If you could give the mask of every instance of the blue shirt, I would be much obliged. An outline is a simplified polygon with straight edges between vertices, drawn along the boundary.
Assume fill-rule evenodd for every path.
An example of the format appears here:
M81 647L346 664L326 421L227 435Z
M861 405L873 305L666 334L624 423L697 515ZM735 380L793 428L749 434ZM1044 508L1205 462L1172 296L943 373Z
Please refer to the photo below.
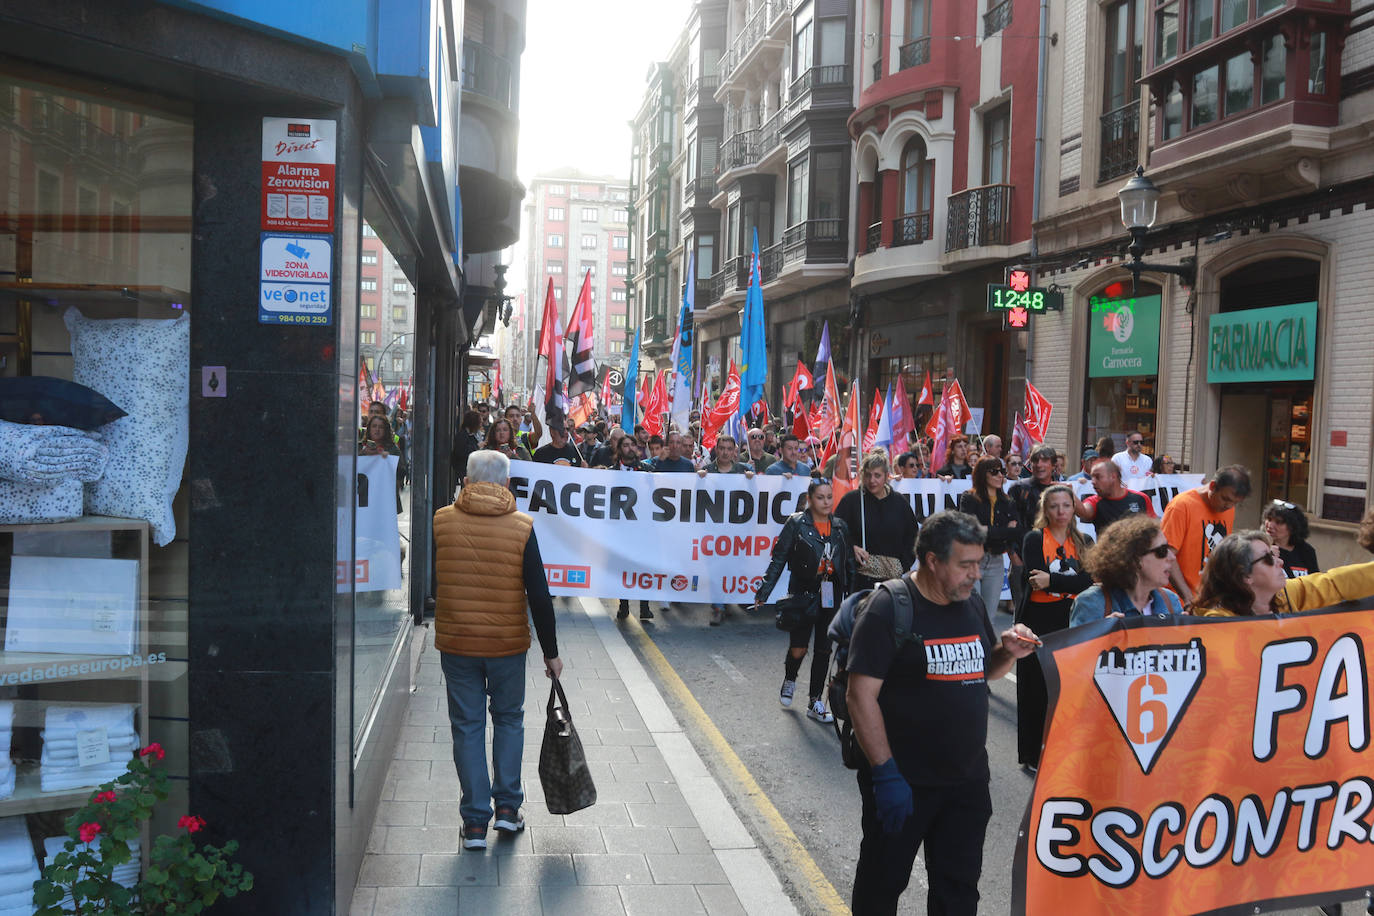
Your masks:
M692 462L685 458L670 459L664 458L656 458L649 463L653 471L660 472L685 472L694 473L696 469Z
M798 462L790 468L781 458L768 466L764 473L768 475L782 475L788 473L801 476L809 476L811 472L811 467L803 462Z

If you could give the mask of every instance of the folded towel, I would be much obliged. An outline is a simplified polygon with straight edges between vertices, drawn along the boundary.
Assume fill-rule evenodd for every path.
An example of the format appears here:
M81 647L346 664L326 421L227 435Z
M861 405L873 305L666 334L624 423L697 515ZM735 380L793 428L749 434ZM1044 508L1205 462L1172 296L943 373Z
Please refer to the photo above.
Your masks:
M47 486L0 478L0 524L25 524L64 521L80 518L83 514L84 484L79 480L73 477L53 482L49 481Z
M0 728L7 732L13 726L14 702L11 700L0 700Z
M27 891L31 893L32 889L32 883L40 878L41 874L35 863L31 867L22 872L0 874L0 895L16 894Z
M109 450L99 439L98 434L61 426L38 426L0 421L0 478L21 482L46 484L62 480L95 481L101 477L109 456Z
M102 784L113 780L126 771L123 765L111 767L80 768L51 772L40 766L40 791L45 792L64 791L82 788L96 788Z
M78 706L49 706L45 713L45 734L55 739L68 738L75 740L77 731L101 728L112 734L126 735L135 733L133 722L134 706L129 704L103 704ZM64 731L70 734L59 734Z
M73 737L60 737L50 738L44 737L43 745L44 749L58 755L70 754L75 759L78 744L77 740ZM139 747L139 738L135 735L119 735L107 734L106 742L112 751L116 750L131 751ZM4 740L4 736L0 734L0 745ZM40 735L45 734L40 730Z
M69 745L75 748L76 742L75 733L64 730L55 730L51 733L46 729L40 729L39 733L45 744L51 746ZM137 741L139 736L132 732L125 732L107 731L106 738L112 744L118 742L131 744ZM4 737L4 731L0 729L0 738Z

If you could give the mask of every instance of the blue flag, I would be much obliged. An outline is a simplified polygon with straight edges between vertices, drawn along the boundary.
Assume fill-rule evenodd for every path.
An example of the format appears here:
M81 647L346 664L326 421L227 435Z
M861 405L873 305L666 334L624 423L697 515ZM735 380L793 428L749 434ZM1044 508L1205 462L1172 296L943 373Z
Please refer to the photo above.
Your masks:
M760 257L756 227L754 231L750 271L750 278L741 323L741 363L739 368L741 391L739 402L739 416L747 416L754 404L764 396L767 371L767 348L761 287Z
M679 316L678 327L672 350L673 377L669 394L671 405L670 413L672 422L678 425L680 430L687 430L690 424L690 414L692 407L692 388L694 317L694 297L695 283L690 279L694 274L694 253L689 253L688 277Z
M623 389L624 396L622 410L621 427L627 433L632 433L636 422L636 388L639 371L639 358L640 330L636 329L629 363L626 373Z

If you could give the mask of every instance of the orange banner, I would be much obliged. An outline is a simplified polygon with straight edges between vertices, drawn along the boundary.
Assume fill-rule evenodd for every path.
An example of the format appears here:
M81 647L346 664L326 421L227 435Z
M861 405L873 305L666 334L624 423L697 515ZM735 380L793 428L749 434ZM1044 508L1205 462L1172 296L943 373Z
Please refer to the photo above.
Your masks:
M1374 756L1370 741L1371 651L1374 647L1374 598L1313 613L1260 618L1138 618L1109 620L1049 635L1039 653L1051 694L1043 757L1015 855L1013 913L1136 914L1240 913L1351 900L1374 888Z

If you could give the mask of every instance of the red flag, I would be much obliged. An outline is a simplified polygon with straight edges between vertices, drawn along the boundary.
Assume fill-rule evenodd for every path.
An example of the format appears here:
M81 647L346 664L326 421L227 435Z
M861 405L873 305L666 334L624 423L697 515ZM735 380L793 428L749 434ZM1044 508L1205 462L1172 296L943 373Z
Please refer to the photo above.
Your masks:
M842 496L857 487L857 462L854 454L859 424L859 400L856 396L857 384L851 387L849 401L838 437L835 441L838 447L838 457L832 478L833 490L836 501Z
M750 413L751 422L755 425L762 427L772 421L771 412L765 398L760 398L752 407Z
M609 408L611 405L611 393L610 372L606 370L603 380L603 384L601 389L600 400L603 407ZM499 377L499 362L498 364L498 379Z
M881 392L875 389L875 396L870 411L868 425L862 440L862 450L865 454L873 448L875 444L882 415L883 408Z
M594 344L594 329L591 286L591 271L587 270L575 307L569 321L566 338L570 345L572 367L572 373L568 383L568 395L573 396L593 390L595 382L595 365L592 353Z
M548 281L537 358L545 360L544 376L541 380L539 372L535 372L536 384L535 413L547 420L562 419L566 411L567 401L563 385L563 337L552 278Z
M500 394L502 387L501 363L498 358L495 362L495 373L493 389L493 399L495 403L500 404Z
M372 386L367 367L365 362L360 365L358 381L358 391L360 410L361 416L366 414L371 401L371 392Z
M803 408L801 404L797 404L792 425L792 434L797 436L799 440L803 440L812 433L807 413Z
M934 440L931 455L931 466L933 470L943 467L946 461L949 444L954 435L958 434L959 429L955 424L950 391L947 387L942 396L941 402L935 411L936 427L933 436Z
M823 441L834 435L840 422L841 406L834 374L833 363L827 363L825 389L820 402L820 408L810 420L813 432Z
M784 407L795 407L803 402L803 392L814 390L814 379L811 373L799 358L796 371L785 392Z
M956 378L953 378L946 388L950 398L950 409L952 420L954 424L952 435L957 435L963 432L967 424L972 418L972 413Z
M663 415L668 409L668 397L666 380L667 370L662 370L653 385L649 400L645 407L644 425L649 435L663 435L665 431L663 424Z
M921 391L917 402L917 406L934 406L933 391L929 369L927 369L925 375Z
M906 448L909 433L915 431L915 424L904 382L905 374L899 372L892 404L892 414L890 420L894 451L900 451Z
M1037 442L1043 442L1046 438L1052 406L1048 400L1027 380L1025 398L1026 414L1024 422L1025 427L1030 436Z
M714 446L720 430L729 419L737 414L740 394L740 382L737 369L732 359L725 385L715 405L708 409L703 409L701 420L703 435L703 446L709 448Z
M1012 453L1019 455L1024 461L1029 459L1033 444L1032 438L1023 420L1019 411L1016 411L1010 449Z

